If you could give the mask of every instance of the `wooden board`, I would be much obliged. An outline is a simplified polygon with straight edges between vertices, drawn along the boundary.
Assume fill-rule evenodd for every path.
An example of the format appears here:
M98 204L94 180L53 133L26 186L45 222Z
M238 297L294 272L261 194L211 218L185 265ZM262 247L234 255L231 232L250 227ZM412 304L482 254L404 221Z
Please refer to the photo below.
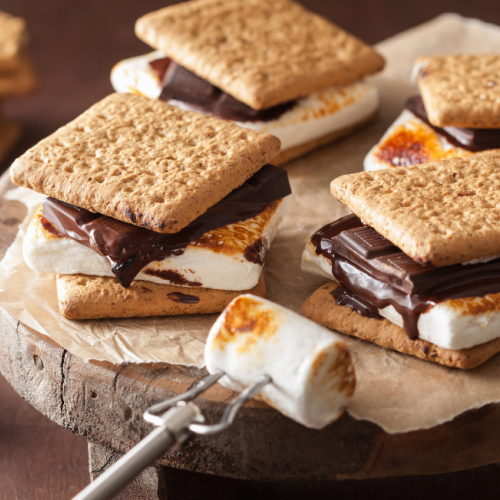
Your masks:
M260 480L309 479L319 480L384 477L407 475L434 474L471 468L500 461L500 404L493 404L462 414L450 422L427 430L391 435L373 423L356 420L347 414L322 431L308 430L260 402L252 401L245 405L229 432L206 438L193 437L180 451L166 453L158 464L194 471L243 479ZM150 405L184 391L205 374L205 370L165 364L118 365L102 362L86 362L62 348L46 336L26 327L6 314L0 314L0 371L20 395L50 419L92 442L120 453L127 451L150 431L151 427L142 418L143 411ZM1 200L0 205L0 256L4 254L26 212L25 207L18 203ZM234 393L216 384L197 402L211 422L217 420ZM11 186L4 175L0 181L0 197Z

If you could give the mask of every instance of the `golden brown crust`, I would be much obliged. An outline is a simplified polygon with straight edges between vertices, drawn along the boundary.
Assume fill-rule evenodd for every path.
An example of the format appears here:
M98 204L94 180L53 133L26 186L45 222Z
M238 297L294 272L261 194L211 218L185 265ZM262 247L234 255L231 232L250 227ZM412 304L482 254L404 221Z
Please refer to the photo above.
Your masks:
M68 203L130 223L164 233L176 233L243 183L279 152L280 141L274 136L243 129L232 123L190 111L184 111L160 101L130 94L112 94L32 148L13 164L11 174L13 182Z
M29 94L36 90L38 84L35 73L31 56L25 52L18 57L17 62L14 68L4 71L0 71L0 97L19 96Z
M402 167L345 175L331 181L331 193L340 201L345 204L359 217L415 260L440 267L500 255L500 215L498 211L500 204L500 150L493 150L461 158L450 159L408 167Z
M183 287L159 284L143 281L134 280L129 288L124 288L116 278L76 275L57 275L57 290L60 313L66 318L75 320L113 318L121 318L180 315L187 314L201 314L221 312L232 300L244 292L192 287ZM245 292L264 297L266 296L266 288L263 273L258 284L252 289ZM182 302L187 299L192 302Z
M298 146L281 151L279 155L272 160L272 165L281 166L316 149L320 148L329 144L334 141L343 137L369 124L377 117L378 111L377 111L367 118L355 124L319 138Z
M277 104L304 96L333 85L346 85L382 69L384 65L384 59L369 46L318 15L289 0L196 0L165 8L141 17L136 24L136 33L139 38L153 47L162 50L171 58L241 101L256 109L268 108Z
M16 123L5 120L0 117L0 163L19 138L21 131L21 127Z
M302 312L304 316L326 327L361 339L389 349L430 361L449 367L464 369L471 369L478 366L500 351L500 337L489 342L469 348L456 350L442 348L424 340L419 339L411 340L403 329L395 325L386 319L380 320L362 316L348 307L338 305L330 292L341 285L331 281L316 290L302 305Z
M388 135L381 139L369 154L372 161L376 164L378 169L387 168L402 167L438 161L444 159L468 156L472 153L464 149L452 146L447 141L443 141L438 133L430 126L418 118L409 111L404 112L408 115L412 114L411 119L394 127Z
M429 120L433 125L441 127L449 126L479 128L500 128L500 56L492 54L474 55L456 54L443 56L427 56L418 58L416 63L420 69L418 73L417 81L424 101Z

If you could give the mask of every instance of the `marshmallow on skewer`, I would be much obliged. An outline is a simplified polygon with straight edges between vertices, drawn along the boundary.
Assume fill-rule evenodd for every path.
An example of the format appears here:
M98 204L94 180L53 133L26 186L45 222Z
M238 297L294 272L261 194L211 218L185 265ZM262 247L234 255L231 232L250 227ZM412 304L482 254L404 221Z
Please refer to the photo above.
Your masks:
M283 307L264 299L247 294L239 296L228 305L211 329L205 348L205 361L209 373L224 371L226 375L218 382L233 390L240 391L259 380L265 373L272 378L272 382L266 386L257 397L287 416L307 427L320 429L337 419L343 412L354 392L355 384L354 368L346 345L340 336Z

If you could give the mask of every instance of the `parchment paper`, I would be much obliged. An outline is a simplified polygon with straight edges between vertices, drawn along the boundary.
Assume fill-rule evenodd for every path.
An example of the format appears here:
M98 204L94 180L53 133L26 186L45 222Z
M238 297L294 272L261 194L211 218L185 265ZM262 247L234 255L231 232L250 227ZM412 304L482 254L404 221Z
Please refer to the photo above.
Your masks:
M329 182L339 175L362 170L362 159L401 111L406 97L415 93L410 81L411 68L416 57L423 54L465 52L500 52L500 28L448 14L385 41L377 46L389 62L383 74L374 79L381 92L381 114L377 123L333 145L295 162L288 168L293 190L291 210L283 222L268 256L265 272L269 298L298 312L303 301L326 280L300 271L300 257L308 236L322 225L346 214L347 210L329 194ZM131 320L70 321L61 317L58 312L54 277L33 272L23 263L21 250L26 220L16 240L0 265L0 304L6 312L27 325L49 336L68 351L85 359L107 360L115 363L134 362L162 362L202 366L204 341L216 315L174 317ZM349 411L354 417L374 422L391 434L432 427L449 420L469 409L480 407L491 402L500 402L500 354L477 369L467 372L447 368L390 351L349 337L345 337L353 355L358 383ZM22 199L31 214L41 198L18 188L7 193L9 199Z

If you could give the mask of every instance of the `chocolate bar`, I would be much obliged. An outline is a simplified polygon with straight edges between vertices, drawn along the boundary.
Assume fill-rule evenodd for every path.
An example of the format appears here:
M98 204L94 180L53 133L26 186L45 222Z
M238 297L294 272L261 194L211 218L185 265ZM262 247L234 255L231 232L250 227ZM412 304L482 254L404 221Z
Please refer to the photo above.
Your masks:
M263 211L267 205L288 195L291 191L286 170L270 165L265 165L240 187L236 189L180 231L172 234L159 233L108 217L49 198L43 203L43 216L41 221L45 229L60 237L68 237L92 249L109 260L113 272L124 287L128 287L143 267L153 261L162 260L172 255L179 255L183 253L187 245L209 231L254 217ZM249 260L253 258L254 248L248 251ZM197 286L191 282L188 286Z
M334 291L338 305L347 305L362 315L377 318L379 310L392 305L403 318L404 328L411 338L418 338L417 322L420 315L435 304L449 299L484 295L500 292L500 257L484 263L460 264L438 268L423 265L413 260L372 228L364 225L358 217L350 215L325 226L315 233L311 239L317 254L322 255L331 261L333 276L344 286Z
M283 114L294 107L296 101L289 101L266 109L256 110L241 102L168 58L163 58L149 62L150 66L154 69L163 85L163 89L159 99L166 101L174 100L183 102L196 109L223 119L241 122L268 121L277 119Z
M470 128L448 127L443 128L432 125L430 122L421 96L415 96L408 99L406 103L406 108L441 135L445 137L452 145L474 152L500 148L500 129L484 129Z

